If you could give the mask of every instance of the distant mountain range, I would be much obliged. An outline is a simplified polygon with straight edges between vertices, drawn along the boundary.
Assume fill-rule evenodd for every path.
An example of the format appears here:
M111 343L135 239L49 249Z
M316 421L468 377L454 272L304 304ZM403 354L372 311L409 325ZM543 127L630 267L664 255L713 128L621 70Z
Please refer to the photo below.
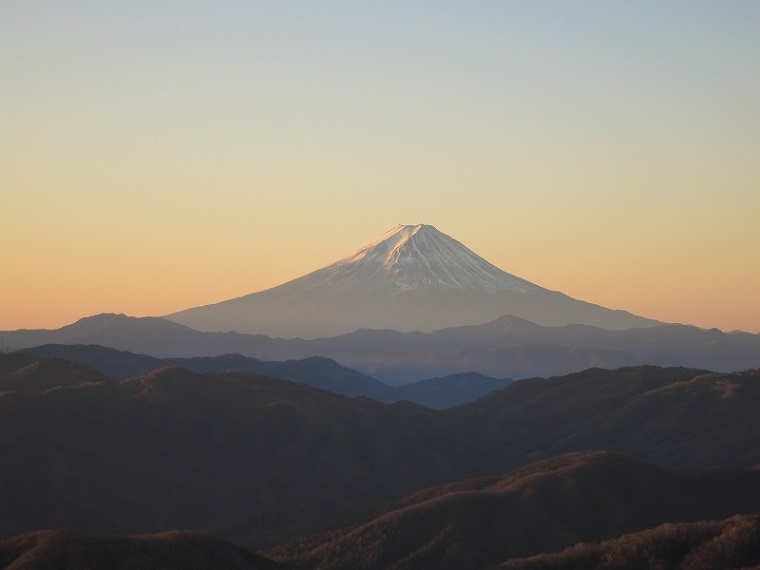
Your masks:
M614 331L583 325L544 327L513 316L503 317L482 325L457 327L426 333L404 333L388 330L361 330L341 336L316 339L275 339L261 335L203 332L159 318L138 318L105 314L85 318L58 330L25 330L0 332L6 348L17 350L48 344L93 344L160 358L211 356L236 354L268 361L324 357L389 384L399 384L473 371L492 378L518 378L564 374L592 367L614 368L647 364L663 366L683 366L727 372L760 366L760 334L728 333L682 325L663 325L649 328Z
M362 396L389 403L405 400L436 409L448 408L475 400L493 391L503 388L513 380L490 378L477 373L464 373L423 380L401 386L390 386L323 357L311 357L300 360L276 361L265 361L233 354L211 357L159 358L93 345L69 345L55 344L30 348L22 351L35 356L60 358L88 366L115 380L125 379L170 366L178 366L194 372L222 372L233 371L254 372L281 379L289 380L351 397ZM12 385L20 390L37 385L28 377L24 385ZM49 372L41 365L43 373Z
M545 289L501 270L431 225L399 225L352 254L328 266L268 290L213 304L189 309L167 315L166 319L204 331L252 333L285 338L315 338L349 333L361 328L429 332L446 327L481 324L503 315L514 315L545 326L559 326L573 323L590 325L615 330L656 326L662 323L623 311L612 310Z

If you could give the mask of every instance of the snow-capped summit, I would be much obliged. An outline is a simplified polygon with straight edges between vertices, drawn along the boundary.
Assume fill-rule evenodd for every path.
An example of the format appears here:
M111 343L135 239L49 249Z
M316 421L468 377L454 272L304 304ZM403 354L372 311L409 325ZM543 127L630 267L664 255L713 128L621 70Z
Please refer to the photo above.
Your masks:
M429 331L452 326L481 324L505 315L514 315L545 326L579 323L615 329L653 326L660 323L621 311L615 311L571 298L561 293L548 290L501 270L431 225L398 225L355 252L321 269L268 290L211 305L194 308L168 315L167 319L201 330L261 333L271 336L312 338L351 332L359 328L387 328L403 331Z
M532 286L528 282L504 272L470 250L456 240L444 234L431 225L398 225L379 238L325 269L330 270L336 281L360 275L367 279L375 281L374 285L404 290L427 286L478 289L509 289L520 291Z

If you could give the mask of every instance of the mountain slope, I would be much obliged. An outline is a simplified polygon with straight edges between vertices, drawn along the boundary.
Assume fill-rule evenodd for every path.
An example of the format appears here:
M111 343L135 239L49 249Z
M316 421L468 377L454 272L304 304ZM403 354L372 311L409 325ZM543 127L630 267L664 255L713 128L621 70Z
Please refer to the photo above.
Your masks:
M86 570L90 569L129 570L139 569L173 570L275 570L284 568L277 564L229 542L200 533L174 531L160 534L128 537L94 537L58 530L45 530L31 533L0 541L0 567L9 570Z
M749 468L760 464L760 415L760 373L704 374L694 370L645 368L610 371L593 370L567 377L518 381L475 403L441 412L406 403L384 405L364 398L352 399L302 385L249 373L197 374L177 368L167 368L121 382L66 379L68 385L31 393L0 392L0 465L12 465L14 469L0 469L0 538L42 528L64 528L89 533L134 534L190 527L254 546L332 524L353 522L360 513L429 486L480 476L501 474L535 459L574 451L605 449L677 469ZM16 355L0 355L0 367ZM92 371L82 368L83 378L90 378Z
M468 426L458 433L469 441L478 441L479 456L496 472L508 469L515 464L504 460L504 450L509 449L511 455L529 458L549 457L577 450L604 449L658 464L683 469L728 467L745 468L760 464L760 415L755 412L760 406L760 369L728 374L707 373L685 368L661 368L644 366L609 371L593 369L561 377L520 380L477 401L448 411L449 420Z
M409 404L388 406L366 399L351 399L298 384L253 374L197 374L178 368L167 368L121 382L93 382L31 394L0 392L0 464L15 467L0 470L0 536L9 536L41 528L66 528L88 533L127 534L185 528L202 530L252 544L301 531L370 508L418 488L462 476L458 450L433 435L439 427L435 412ZM13 355L0 355L0 361Z
M615 311L571 298L561 293L548 290L500 270L455 240L429 225L404 226L400 225L348 256L326 267L271 289L207 306L192 308L165 316L170 320L204 331L231 331L266 334L270 336L312 338L346 333L361 328L431 331L445 327L481 323L506 314L515 315L543 325L554 326L572 323L582 323L613 329L653 326L660 323L621 311Z
M417 403L435 409L444 409L470 402L495 391L500 390L512 382L512 380L487 377L477 373L461 373L435 378L427 379L391 388L395 400L405 400Z
M5 355L0 354L0 392L13 392L30 394L68 386L74 386L105 381L105 377L92 368L62 358L37 358L31 355L20 353L14 353Z
M381 401L397 401L392 388L368 376L342 366L330 359L315 356L299 360L275 361L265 361L236 354L190 357L160 358L94 345L77 345L50 344L24 349L21 353L38 356L62 358L91 367L117 381L140 375L165 367L178 366L197 373L209 372L216 373L231 371L253 372L276 378L297 382L347 396L366 396Z
M166 358L162 359L95 345L73 345L49 344L22 350L23 354L64 359L94 368L112 379L121 380L169 366L178 366L194 372L212 372L217 373L231 371L253 372L300 383L351 397L363 396L387 403L405 400L434 408L447 408L472 401L507 385L512 380L491 378L475 373L462 374L423 380L403 386L389 386L371 377L340 365L335 361L321 357L311 357L299 360L275 361L265 361L236 354L223 355L214 357ZM0 373L0 391L5 381ZM8 386L20 386L16 383Z
M692 468L729 466L746 468L760 463L758 442L760 393L759 375L700 375L698 371L647 368L618 371L592 371L563 378L522 380L476 403L440 413L407 403L388 406L364 399L350 399L300 385L249 374L196 374L170 367L124 382L90 382L30 394L0 393L0 463L14 466L13 470L0 470L0 535L7 536L39 528L64 527L83 532L136 533L191 527L255 545L333 522L427 486L486 474L503 473L534 458L579 450L607 448L667 465ZM0 361L15 355L0 355Z
M347 570L358 568L369 570L434 568L444 570L476 570L514 558L557 550L581 541L599 541L666 523L732 516L738 504L748 512L760 508L760 473L751 474L752 485L735 486L733 481L747 476L728 473L717 475L686 475L667 471L639 461L603 452L569 454L528 465L503 476L463 481L419 492L387 508L359 525L304 539L270 550L267 555L294 569Z
M760 568L760 515L736 515L728 519L664 525L624 536L597 544L578 544L556 553L538 555L533 557L508 561L497 567L502 570L636 570L643 568L658 568L678 570L747 570Z

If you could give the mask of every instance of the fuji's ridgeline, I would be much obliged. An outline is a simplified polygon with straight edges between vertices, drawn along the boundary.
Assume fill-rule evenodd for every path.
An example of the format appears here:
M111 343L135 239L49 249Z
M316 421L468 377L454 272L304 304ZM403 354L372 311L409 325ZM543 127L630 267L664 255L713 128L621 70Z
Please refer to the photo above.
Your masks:
M166 319L203 331L233 331L288 338L313 338L343 334L362 328L428 332L446 327L482 324L504 315L513 315L544 326L559 326L575 323L615 330L651 327L662 323L623 311L612 310L548 290L499 269L457 241L429 225L399 225L352 254L324 268L270 289L210 305L192 308L168 315Z

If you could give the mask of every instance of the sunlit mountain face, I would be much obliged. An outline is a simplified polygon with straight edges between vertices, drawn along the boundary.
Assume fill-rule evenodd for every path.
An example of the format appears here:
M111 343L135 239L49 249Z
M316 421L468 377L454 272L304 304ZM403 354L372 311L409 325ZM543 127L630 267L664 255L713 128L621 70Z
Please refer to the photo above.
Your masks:
M614 330L654 326L661 323L622 311L611 310L546 289L503 271L431 225L398 225L350 255L328 266L271 289L210 305L189 309L166 316L171 320L203 331L231 331L266 334L271 336L312 338L347 333L361 328L429 331L452 326L480 324L505 315L514 315L545 326L560 326L573 323L586 324Z

